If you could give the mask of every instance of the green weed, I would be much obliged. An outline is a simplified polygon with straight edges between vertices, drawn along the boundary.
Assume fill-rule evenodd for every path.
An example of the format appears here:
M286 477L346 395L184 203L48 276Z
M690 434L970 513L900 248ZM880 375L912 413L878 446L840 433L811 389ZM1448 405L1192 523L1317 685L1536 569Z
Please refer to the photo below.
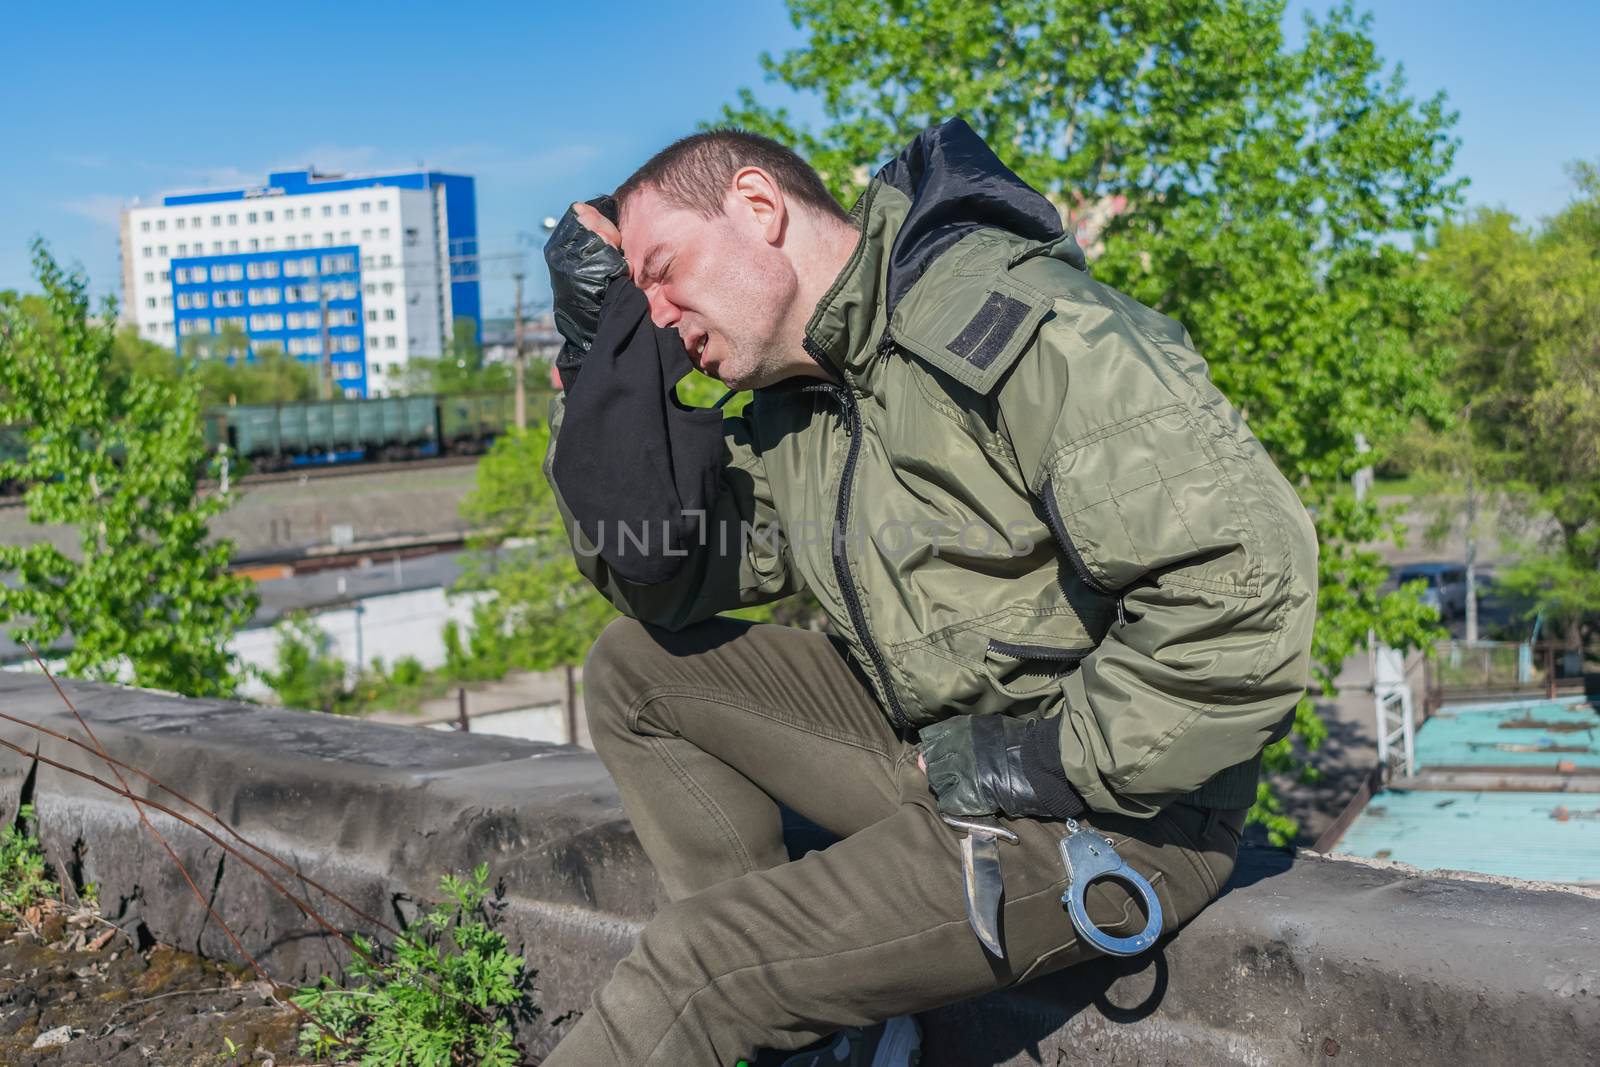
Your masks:
M511 1026L516 1015L538 1013L528 999L532 977L522 957L510 954L505 937L492 929L493 905L488 866L484 863L465 878L447 874L439 885L446 902L434 907L391 948L383 948L364 938L354 938L366 958L356 957L349 968L349 987L341 987L325 976L316 986L301 988L292 998L314 1021L301 1029L300 1052L317 1059L376 1067L452 1067L468 1063L480 1067L512 1067L520 1061Z

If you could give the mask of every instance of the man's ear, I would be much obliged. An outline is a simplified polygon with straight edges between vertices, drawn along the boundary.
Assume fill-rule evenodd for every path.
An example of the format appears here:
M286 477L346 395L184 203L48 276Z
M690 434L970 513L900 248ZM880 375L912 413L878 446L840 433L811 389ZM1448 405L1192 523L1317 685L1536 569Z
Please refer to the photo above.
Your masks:
M781 189L769 173L759 167L746 166L734 174L730 195L735 209L745 214L758 229L768 244L776 245L781 240L786 220L787 206Z

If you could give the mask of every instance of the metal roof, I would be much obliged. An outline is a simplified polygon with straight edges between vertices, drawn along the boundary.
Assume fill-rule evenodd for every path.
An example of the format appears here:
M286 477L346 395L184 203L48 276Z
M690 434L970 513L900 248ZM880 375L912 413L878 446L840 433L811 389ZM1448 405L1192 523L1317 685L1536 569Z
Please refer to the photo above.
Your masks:
M1532 880L1600 885L1600 727L1600 715L1584 696L1444 706L1417 728L1415 746L1417 774L1372 797L1335 845L1335 851L1356 856L1399 861L1425 869L1463 870Z
M1446 768L1502 768L1529 771L1600 771L1600 716L1583 696L1477 705L1445 705L1418 728L1416 739L1416 758L1419 771L1436 771Z
M1391 790L1375 796L1339 841L1337 852L1358 856L1399 861L1425 869L1455 869L1541 881L1600 885L1600 794Z

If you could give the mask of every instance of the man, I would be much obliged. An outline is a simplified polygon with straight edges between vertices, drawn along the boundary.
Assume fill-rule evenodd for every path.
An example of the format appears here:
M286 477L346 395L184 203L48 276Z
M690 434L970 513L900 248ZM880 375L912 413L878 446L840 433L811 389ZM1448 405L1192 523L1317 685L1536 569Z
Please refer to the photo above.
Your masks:
M601 201L576 206L547 248L566 347L547 463L583 571L626 614L598 639L584 672L592 736L671 899L546 1065L729 1065L761 1048L787 1049L1023 981L1095 955L1061 904L1070 882L1059 849L1072 817L1091 827L1153 886L1164 930L1174 930L1216 897L1229 877L1264 745L1284 735L1306 682L1317 570L1314 532L1295 494L1207 374L1181 325L1094 281L1056 213L958 120L925 131L879 173L848 216L802 160L772 142L733 130L697 134L663 150L616 192L614 228ZM961 832L942 817L979 820L1015 833L1000 849L1004 892L995 951L969 925ZM823 606L832 636L716 617L803 589ZM740 418L682 408L671 391L690 363L754 399ZM1146 911L1125 883L1101 880L1086 891L1088 918L1113 936L1139 932ZM833 846L787 863L780 805L840 836ZM877 1036L884 1064L906 1028Z

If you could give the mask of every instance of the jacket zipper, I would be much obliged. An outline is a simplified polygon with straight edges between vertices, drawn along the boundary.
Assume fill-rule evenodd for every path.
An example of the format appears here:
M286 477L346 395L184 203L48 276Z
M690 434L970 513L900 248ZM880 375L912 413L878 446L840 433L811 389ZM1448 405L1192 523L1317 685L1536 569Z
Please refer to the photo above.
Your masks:
M847 380L843 383L818 346L808 336L804 341L804 349L835 380L825 385L807 386L810 391L826 391L839 403L845 431L849 442L841 476L831 548L831 556L836 578L853 626L866 652L887 700L890 718L898 729L909 732L913 726L901 707L889 675L887 662L869 630L859 592L851 576L845 546L854 476L861 444L859 407ZM880 353L887 342L886 338L878 345Z
M1126 625L1127 621L1123 599L1119 593L1107 586L1091 573L1085 561L1067 532L1060 514L1051 482L1047 479L1042 488L1042 496L1048 524L1057 542L1080 580L1093 591L1114 600L1117 619L1120 624Z
M1014 643L991 637L987 643L990 650L1013 659L1024 661L1054 661L1069 664L1075 664L1087 656L1091 650L1085 649L1066 649L1030 643Z

